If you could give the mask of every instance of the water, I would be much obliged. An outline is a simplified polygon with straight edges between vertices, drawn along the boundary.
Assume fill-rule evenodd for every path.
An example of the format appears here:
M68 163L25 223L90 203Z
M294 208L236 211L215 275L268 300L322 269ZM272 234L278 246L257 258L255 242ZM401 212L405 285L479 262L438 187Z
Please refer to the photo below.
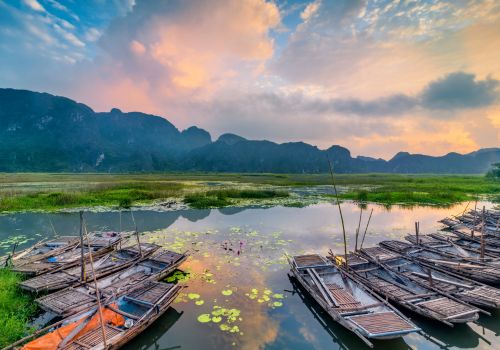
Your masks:
M143 232L141 240L157 243L178 251L189 251L191 257L181 268L189 274L185 282L187 286L168 312L137 338L127 345L124 349L260 349L362 349L367 347L358 338L335 323L288 277L288 267L282 253L297 254L307 252L327 253L328 249L338 252L343 251L340 219L335 206L328 204L319 204L303 208L230 208L218 210L186 210L174 212L141 211L134 214L138 228ZM393 349L479 349L500 348L500 314L496 311L492 317L482 316L476 324L457 325L453 328L405 312L426 333L409 335L399 340L375 342L376 348ZM404 208L394 207L390 210L371 204L363 211L362 232L371 209L373 214L364 245L371 246L384 239L397 239L414 230L414 222L419 220L421 233L432 232L441 226L436 220L464 211L465 205L461 204L448 208ZM0 238L2 253L9 250L8 237L24 235L25 246L47 235L60 234L75 234L78 230L78 214L55 214L23 213L0 216ZM85 213L85 219L90 230L133 230L133 222L129 213L102 213ZM350 248L354 247L354 237L359 217L359 207L352 203L343 203L343 209Z

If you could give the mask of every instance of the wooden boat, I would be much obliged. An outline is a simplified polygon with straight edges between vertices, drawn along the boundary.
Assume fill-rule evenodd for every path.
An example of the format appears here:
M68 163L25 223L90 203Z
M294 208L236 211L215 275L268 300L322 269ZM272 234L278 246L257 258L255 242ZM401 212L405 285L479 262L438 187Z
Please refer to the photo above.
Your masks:
M473 231L468 228L460 226L461 227L453 227L452 233L462 238L465 238L473 240L479 243L481 243L482 238L487 246L498 248L500 249L500 235L496 234L491 234L484 232L484 239L480 230L478 231Z
M94 269L97 279L101 278L110 274L128 267L158 250L160 246L148 244L141 244L141 253L139 253L138 247L134 245L107 254L94 261ZM38 276L26 280L20 283L20 287L25 290L36 293L43 292L51 292L72 286L82 282L81 277L82 270L81 265L79 265ZM90 262L86 262L84 271L85 271L87 281L93 278Z
M33 340L21 347L22 342L18 342L6 348L7 349L37 350L45 348L48 344L53 348L64 350L83 350L87 349L100 350L118 349L140 334L166 311L182 288L178 285L154 281L149 281L137 288L129 291L124 295L116 297L104 304L100 311L97 307L89 311L69 317L58 323L55 329Z
M469 261L476 262L489 263L500 266L500 259L495 256L485 252L483 258L479 251L466 247L462 247L456 244L452 240L447 241L435 239L434 237L427 235L419 235L417 240L417 235L407 235L405 239L415 245L420 245L424 246L430 250L437 251L446 256L453 259L456 258L463 259Z
M388 251L384 248L374 247L370 248L361 249L361 253L370 260L382 264L396 274L402 275L415 282L425 287L439 292L447 296L451 296L467 303L482 307L500 309L500 289L495 288L470 279L423 264L408 257Z
M368 345L373 348L372 339L392 339L421 330L402 314L372 292L361 285L348 274L343 271L320 255L313 254L288 257L292 273L297 280L318 303L334 320L347 329L353 332Z
M77 246L79 242L79 238L74 236L61 236L48 241L43 240L30 247L19 252L8 255L0 258L0 263L2 267L9 265L18 266L29 263L31 263L48 258L54 255L60 254Z
M481 249L481 242L472 239L458 236L452 233L436 232L437 233L432 233L428 235L430 237L436 240L443 241L447 241L457 245L463 248L466 248L478 253L480 253ZM486 254L499 258L500 256L500 248L489 246L485 243L484 248Z
M441 322L450 326L456 323L464 323L476 321L479 316L478 314L479 310L455 298L451 298L415 282L405 276L397 275L383 265L373 261L370 261L358 253L350 253L347 258L347 266L344 264L341 269L350 271L356 279L360 282L367 288L398 305L421 315ZM393 253L385 250L380 252L381 258L385 260L397 256ZM381 249L376 246L375 249Z
M130 290L147 281L159 280L163 278L176 268L186 259L186 255L164 250L161 250L153 256L143 259L131 266L123 270L119 271L97 280L97 286L102 301L125 294ZM96 292L94 283L90 282L79 286L70 287L46 296L36 299L36 303L44 310L61 317L66 317L80 311L94 307L97 302Z
M81 262L81 255L82 249L79 243L70 249L46 257L35 261L27 261L15 263L11 270L30 276L37 276L51 271L55 271L71 267L77 265ZM90 236L90 251L86 242L83 247L84 255L87 260L90 253L93 257L95 259L105 254L114 249L119 244L122 239L120 234L112 232L108 232L104 233L94 234Z
M418 261L443 270L452 272L483 283L494 285L500 284L500 270L498 266L492 265L485 263L475 262L457 257L451 258L447 255L441 253L439 249L431 249L422 245L416 246L409 243L398 241L390 240L380 242L379 245L390 250L414 259Z
M500 232L500 210L485 210L483 216L483 212L478 210L470 210L470 211L461 215L457 216L453 218L446 218L440 221L442 223L449 227L449 228L454 229L461 227L466 228L470 231L473 230L480 233L483 229L483 221L484 223L484 232L487 234L498 235Z

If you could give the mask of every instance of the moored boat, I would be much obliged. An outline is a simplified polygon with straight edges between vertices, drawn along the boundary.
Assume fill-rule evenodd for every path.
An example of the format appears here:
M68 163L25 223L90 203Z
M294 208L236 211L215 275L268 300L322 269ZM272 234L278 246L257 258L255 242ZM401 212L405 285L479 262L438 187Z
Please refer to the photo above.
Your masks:
M318 303L334 320L347 329L353 332L369 346L373 346L372 339L391 339L400 337L407 334L420 331L416 326L397 310L373 293L325 258L316 254L288 257L292 274L298 281Z
M29 276L35 276L44 274L48 272L55 271L78 265L81 261L82 248L79 243L67 250L56 253L55 252L43 258L33 261L29 260L25 261L19 261L12 266L12 270ZM122 238L120 234L113 232L108 232L104 233L98 233L90 235L89 242L84 244L83 251L84 259L88 259L90 253L95 259L107 253L112 250L121 242Z
M101 257L94 261L94 271L97 279L118 271L122 270L130 266L139 260L149 256L157 250L160 246L141 243L141 253L136 245L120 249L109 253ZM20 283L20 287L25 290L32 292L52 292L75 285L82 282L82 267L79 265L38 276L28 279ZM90 262L86 262L84 269L84 280L91 280L93 276Z
M408 257L385 250L384 248L375 247L369 248L361 249L361 253L371 260L382 264L393 272L406 277L412 281L430 289L436 290L445 295L454 297L464 302L481 307L500 309L500 289L495 288L470 279L423 264Z
M152 256L140 260L136 263L123 270L118 271L97 280L98 294L94 283L87 283L77 286L67 288L40 298L36 299L37 304L44 310L61 317L65 317L95 306L98 301L97 296L99 293L102 303L107 300L124 294L147 281L154 281L162 279L176 268L186 259L186 255L164 250L160 250Z
M394 273L389 269L374 261L371 261L358 253L352 253L347 256L347 264L343 264L342 269L350 271L356 279L360 282L367 288L398 305L421 315L441 322L450 326L456 323L464 323L476 321L479 316L478 314L479 310L457 299L446 296L439 292L428 288L413 281L405 276L401 276ZM380 252L384 260L396 255L389 251L385 250ZM333 255L331 259L337 259Z
M452 272L480 282L492 285L496 285L500 284L500 269L498 265L491 264L468 260L457 257L452 258L438 249L431 249L421 245L417 246L404 242L392 240L379 242L382 247L417 260L418 261L443 270Z
M22 342L18 342L5 349L12 349L31 350L50 349L81 350L88 349L99 350L118 349L142 332L167 310L181 289L179 285L153 281L149 281L122 295L104 303L100 310L96 307L83 313L69 317L58 323L56 328L22 346Z

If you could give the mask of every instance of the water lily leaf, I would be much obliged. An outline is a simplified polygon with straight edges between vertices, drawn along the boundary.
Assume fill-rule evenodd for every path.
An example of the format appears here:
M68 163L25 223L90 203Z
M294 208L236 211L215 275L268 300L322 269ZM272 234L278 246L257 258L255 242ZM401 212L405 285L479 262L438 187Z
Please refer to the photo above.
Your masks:
M284 298L283 294L275 294L274 293L273 298L278 299L282 299Z
M188 296L189 299L192 300L199 299L200 297L200 295L196 293L189 293Z
M222 294L226 296L229 296L233 294L233 291L229 289L227 290L222 290Z
M199 306L204 304L204 301L202 300L198 300L194 303Z
M212 322L217 323L221 322L222 318L218 316L215 316L211 318Z
M207 323L211 321L211 315L209 314L202 314L198 316L197 320L201 323Z
M279 301L275 301L273 304L274 307L280 307L284 304L283 303Z

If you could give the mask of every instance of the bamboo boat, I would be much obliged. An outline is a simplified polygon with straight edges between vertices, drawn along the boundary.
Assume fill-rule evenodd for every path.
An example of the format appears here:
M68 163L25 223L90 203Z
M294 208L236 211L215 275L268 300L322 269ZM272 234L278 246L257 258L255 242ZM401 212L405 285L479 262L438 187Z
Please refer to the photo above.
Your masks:
M409 243L399 241L389 240L380 242L379 245L385 248L414 259L427 265L451 272L484 283L492 285L496 285L500 284L500 270L498 266L468 260L459 258L451 258L445 254L441 254L440 249L431 249L422 245L416 246Z
M466 228L470 231L472 230L479 232L483 230L483 222L484 224L484 232L487 234L498 235L500 232L500 210L486 210L482 211L476 210L471 210L467 212L453 218L446 218L440 221L442 223L451 229L461 228Z
M347 257L347 264L344 263L341 268L345 271L351 272L356 280L363 284L367 288L400 306L428 318L430 318L450 326L457 323L462 323L473 322L477 320L479 310L455 298L453 298L414 282L405 276L397 275L381 264L369 260L358 253L350 253ZM385 260L397 256L393 253L385 250L380 252L381 258ZM334 255L330 259L337 259ZM375 249L381 249L376 246Z
M28 276L38 276L50 272L72 267L81 263L82 248L79 243L70 249L57 253L53 253L41 259L34 261L29 260L25 261L20 261L14 264L12 268L13 271L24 274ZM88 245L84 245L83 249L84 259L88 259L89 254L92 254L94 259L98 258L114 249L121 241L123 237L119 234L114 232L108 232L90 235L90 248Z
M482 239L487 246L492 247L500 249L500 235L496 234L490 234L486 232L483 235L481 231L473 231L468 228L464 227L455 227L451 232L459 237L473 240L481 244Z
M160 247L156 245L142 244L140 253L137 246L130 246L104 255L94 262L94 269L97 280L98 279L113 273L124 269L155 252ZM45 292L52 292L82 283L82 266L79 265L34 277L26 280L20 283L20 287L25 290L36 293ZM91 280L93 276L90 262L87 261L83 270L85 275L85 280Z
M467 248L475 252L481 252L481 242L472 239L458 236L452 233L436 232L437 233L432 233L427 236L437 240L442 241L447 241L457 245L463 248ZM484 250L486 254L499 258L500 256L500 248L493 247L486 244L484 244Z
M181 286L162 282L149 281L123 295L106 302L100 309L96 307L83 313L66 318L60 322L47 333L23 345L28 339L24 339L9 346L4 349L38 350L45 348L67 350L83 350L87 349L100 350L118 349L143 332L168 309L180 290Z
M399 275L403 275L414 282L441 293L458 299L462 301L476 306L496 309L500 309L500 289L495 288L467 278L426 265L407 257L388 251L384 248L375 247L369 248L361 249L361 253L371 261L380 263L393 272Z
M50 312L60 317L66 317L86 309L93 307L97 302L98 293L103 303L108 299L123 295L132 289L148 281L152 281L159 280L165 277L182 263L186 258L186 254L180 254L165 250L160 250L152 256L140 260L132 266L99 279L96 282L99 293L96 290L96 286L92 283L87 283L74 287L70 287L37 299L34 301L44 310Z
M487 263L500 266L500 259L493 255L485 252L482 256L481 252L467 247L462 247L449 240L448 241L440 240L428 235L418 235L418 239L416 235L407 235L404 239L415 245L421 245L433 251L439 251L439 253L450 258L454 259L456 258L474 262Z
M347 329L354 333L369 346L373 347L372 339L389 339L398 338L407 334L420 331L416 326L397 310L368 289L359 284L356 280L320 255L313 254L289 257L287 256L293 275L303 287L334 320Z
M14 252L4 257L0 258L0 266L6 267L8 265L18 266L24 264L31 263L48 258L54 255L60 254L73 248L79 244L79 238L74 236L61 236L47 241L43 240L30 247L18 252Z

